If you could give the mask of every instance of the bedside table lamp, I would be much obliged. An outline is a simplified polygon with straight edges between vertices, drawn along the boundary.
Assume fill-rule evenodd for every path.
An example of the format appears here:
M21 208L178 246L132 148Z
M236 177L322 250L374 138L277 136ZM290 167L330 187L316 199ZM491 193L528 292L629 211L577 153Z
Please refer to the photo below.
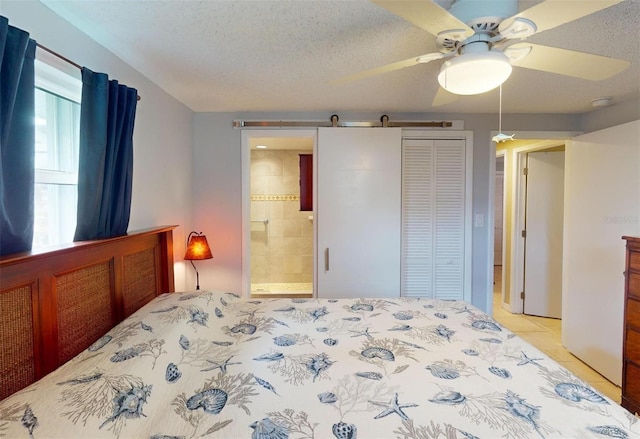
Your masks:
M193 231L188 235L187 242L187 247L184 259L190 261L196 273L197 284L196 285L196 290L200 290L199 281L199 275L196 267L193 261L196 260L212 259L213 257L205 235L204 234Z

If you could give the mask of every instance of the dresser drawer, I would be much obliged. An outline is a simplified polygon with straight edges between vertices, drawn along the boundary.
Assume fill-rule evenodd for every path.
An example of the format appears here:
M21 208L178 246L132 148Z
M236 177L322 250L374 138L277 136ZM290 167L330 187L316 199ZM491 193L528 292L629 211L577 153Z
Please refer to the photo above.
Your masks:
M640 402L640 367L636 366L631 363L626 363L626 371L624 379L623 388L623 392L626 397L637 402Z
M629 273L629 277L628 294L631 296L638 298L640 301L640 274L636 273Z
M633 270L634 269L638 271L640 271L640 252L634 251L629 253L629 268Z
M626 310L625 321L627 325L634 327L640 330L640 300L636 300L628 298L626 305Z
M628 328L627 329L625 347L624 352L624 356L626 360L632 361L640 365L640 331Z

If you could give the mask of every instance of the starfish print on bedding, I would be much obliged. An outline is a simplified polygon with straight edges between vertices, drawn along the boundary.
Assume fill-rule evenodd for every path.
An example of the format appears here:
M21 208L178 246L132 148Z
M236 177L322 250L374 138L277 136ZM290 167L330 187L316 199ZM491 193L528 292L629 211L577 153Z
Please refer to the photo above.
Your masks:
M541 360L543 360L543 358L529 358L522 350L520 360L517 364L517 366L520 366L528 364L533 364L539 367L543 367L541 365L536 362L536 361ZM511 357L514 358L516 357Z
M353 338L356 337L363 336L367 337L369 339L373 339L373 336L370 334L375 334L378 332L369 332L369 328L367 327L366 329L362 331L358 331L350 330L351 333L352 331L355 335L350 336Z
M220 363L212 361L207 359L206 361L212 364L213 365L209 367L201 370L202 371L209 371L214 370L219 368L223 374L227 372L227 366L240 364L242 363L236 362L232 363L228 362L234 357L232 356L226 360Z
M248 311L240 311L238 312L238 316L247 316L251 318L255 318L255 315L258 311L258 309L254 309L256 310ZM265 313L262 311L258 312L261 313Z
M389 415L389 414L396 413L404 420L409 420L409 417L404 413L403 408L416 407L419 405L414 403L406 404L398 404L398 393L395 393L394 399L388 403L383 403L372 401L368 401L372 404L386 408L381 413L374 417L374 419L379 419Z

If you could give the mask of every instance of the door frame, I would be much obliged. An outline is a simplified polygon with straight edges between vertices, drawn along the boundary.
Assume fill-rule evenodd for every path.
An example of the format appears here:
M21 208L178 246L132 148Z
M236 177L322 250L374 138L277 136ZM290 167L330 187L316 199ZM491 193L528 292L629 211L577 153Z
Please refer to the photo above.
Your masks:
M314 139L313 154L317 154L317 128L302 127L300 128L276 128L266 129L244 128L241 132L241 142L242 224L242 297L250 297L250 259L251 255L250 246L250 139L254 137L310 137ZM465 223L466 236L465 241L465 284L464 299L472 303L472 271L473 239L478 231L472 224L473 214L473 203L474 131L458 129L450 131L419 128L402 128L402 138L413 138L436 139L458 138L466 140L467 168L467 189L466 193L467 213ZM488 244L485 270L487 274L486 281L486 297L488 312L492 312L493 278L493 241ZM314 165L313 209L315 215L317 194L316 179L318 174L316 159ZM313 297L317 297L316 284L317 252L314 251ZM490 208L483 226L493 229L493 214ZM495 147L490 150L493 161L491 165L491 178L495 180ZM317 229L314 222L313 239L314 249L317 245ZM490 191L494 190L495 181L490 181ZM494 203L494 196L490 193L489 203ZM494 235L491 229L491 237Z
M509 166L506 159L506 150L502 150L498 152L495 152L496 158L501 157L503 158L503 169L502 173L503 177L502 190L502 236L501 243L502 241L501 258L501 270L504 270L505 262L507 258L506 249L507 227L506 228L507 214L507 181L506 176L508 173ZM505 275L503 271L501 282L501 290L500 294L501 302L501 307L505 307L506 284L503 280ZM494 158L494 164L493 181L495 185L497 171L495 167L496 160ZM493 234L495 234L495 218L492 218L493 224ZM495 199L494 197L493 206L493 210L495 213ZM495 186L491 195L495 197ZM495 235L491 242L495 243ZM495 268L493 268L494 272L495 274Z
M250 149L250 140L255 137L266 138L270 137L275 138L294 138L298 137L313 138L313 154L316 155L317 151L317 129L277 129L243 129L241 133L241 146L242 212L241 216L242 220L242 271L242 297L249 298L251 293L250 285L251 279L251 246L250 213L251 200L250 193L250 164L251 160ZM313 160L313 167L314 180L313 189L313 210L312 215L315 215L317 198L316 193L315 177L317 174L317 161ZM314 250L313 271L313 296L316 297L316 257ZM317 240L316 224L314 220L313 227L313 247L316 248Z
M523 314L523 301L520 297L523 287L524 265L524 241L520 235L524 228L525 212L525 182L523 170L526 166L526 153L547 149L553 146L564 144L573 137L578 136L582 132L555 132L535 131L533 132L515 132L517 138L531 140L529 144L514 148L511 163L507 164L505 159L505 172L507 168L515 170L511 200L513 208L513 215L511 223L511 245L509 254L511 279L509 291L504 292L509 295L510 303L502 306L512 313ZM495 157L495 142L493 150ZM493 175L495 180L495 169Z

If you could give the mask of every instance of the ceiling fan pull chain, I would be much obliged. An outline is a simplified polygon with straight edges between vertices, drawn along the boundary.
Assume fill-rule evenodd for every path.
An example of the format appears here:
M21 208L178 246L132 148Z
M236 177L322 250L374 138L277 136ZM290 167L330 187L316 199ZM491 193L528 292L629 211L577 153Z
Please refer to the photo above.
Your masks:
M499 133L502 133L502 124L501 126L502 118L502 83L499 87Z

